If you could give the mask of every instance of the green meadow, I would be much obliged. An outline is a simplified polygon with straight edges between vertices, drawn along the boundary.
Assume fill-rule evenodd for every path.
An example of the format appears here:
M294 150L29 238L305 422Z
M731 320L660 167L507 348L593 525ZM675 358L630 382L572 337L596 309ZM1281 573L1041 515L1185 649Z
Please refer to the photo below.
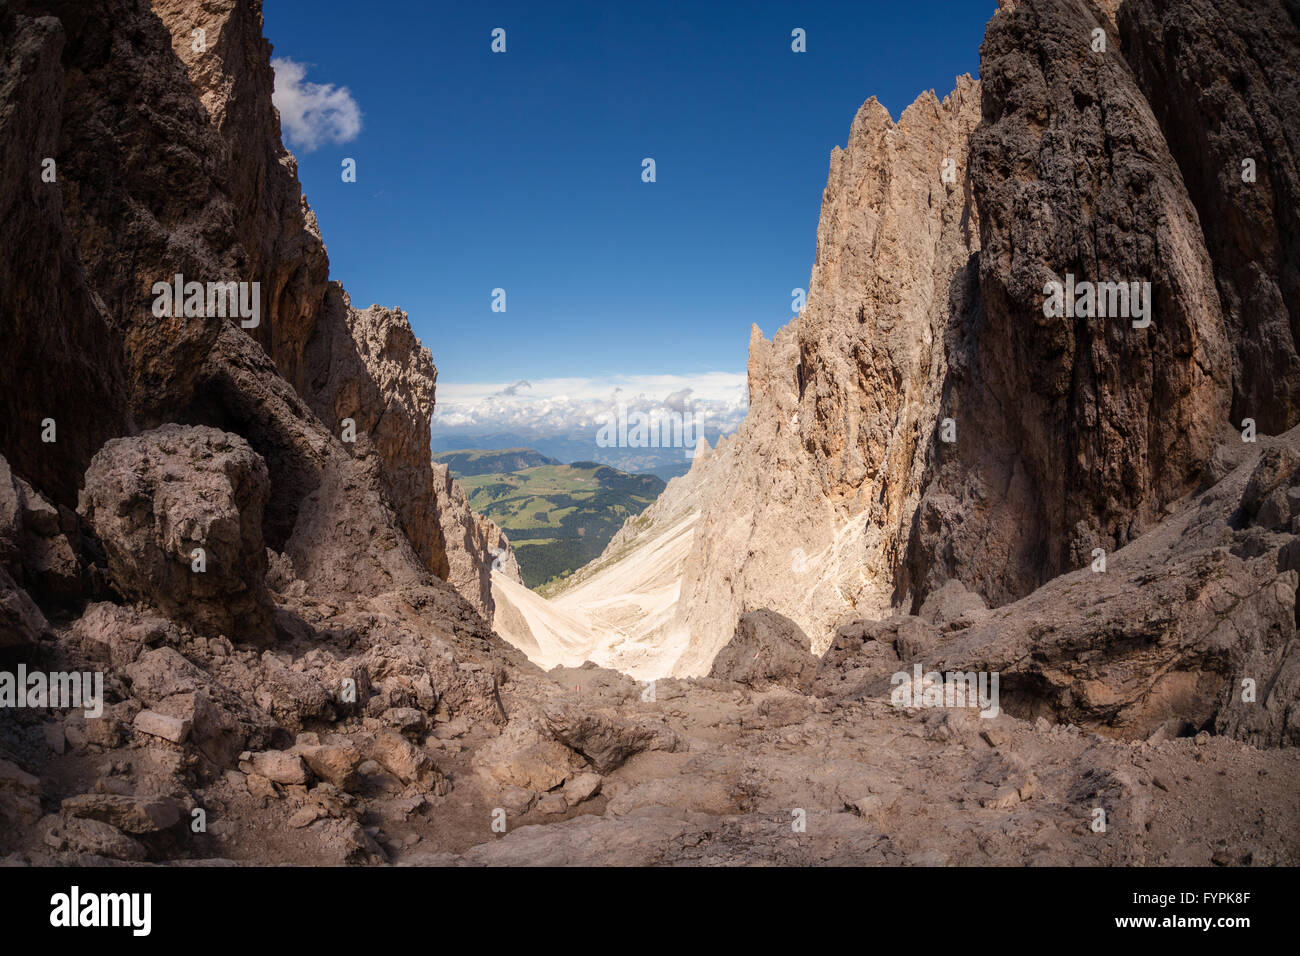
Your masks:
M475 511L492 520L506 531L518 557L525 586L535 589L564 578L599 555L627 518L640 514L661 492L666 484L656 476L628 474L600 463L544 464L512 471L478 474L458 474L458 465L473 471L483 457L459 450L435 457L448 463Z

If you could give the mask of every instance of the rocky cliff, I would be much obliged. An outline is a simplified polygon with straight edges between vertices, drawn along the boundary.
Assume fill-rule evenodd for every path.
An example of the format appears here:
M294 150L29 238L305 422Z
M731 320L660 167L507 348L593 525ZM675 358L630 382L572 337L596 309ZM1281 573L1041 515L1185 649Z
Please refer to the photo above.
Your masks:
M297 180L295 160L282 145L271 93L270 45L262 38L260 5L236 0L201 4L161 1L156 4L9 4L4 21L10 64L4 79L15 107L6 120L7 247L31 249L27 234L55 244L36 253L67 265L67 274L18 259L4 304L4 326L18 347L7 352L5 400L13 403L2 448L17 468L64 505L72 506L90 455L104 439L173 421L214 425L246 436L267 463L273 477L265 522L269 545L290 557L301 577L325 588L353 573L375 583L449 576L453 562L481 561L458 550L477 519L454 503L447 483L435 486L428 450L436 371L401 311L353 308L341 288L329 282L327 253ZM259 283L261 310L257 324L194 321L154 314L152 285L180 273L190 280ZM382 533L366 568L358 566L347 536L372 531L371 505L396 515L394 534ZM325 519L316 509L362 487L366 504ZM490 594L475 584L466 597L490 616ZM41 421L53 419L57 441L43 443ZM419 559L409 568L392 555L408 549ZM67 318L59 325L42 319L53 306ZM356 441L342 441L345 418L352 421ZM322 549L350 556L322 560Z
M613 540L595 569L659 548L658 537L692 518L672 604L643 625L621 620L620 635L636 634L637 654L617 656L645 675L707 675L715 654L730 640L741 615L767 607L804 627L817 654L827 649L836 620L891 607L896 587L893 570L902 562L941 410L948 400L946 336L955 316L975 309L979 223L969 186L967 144L980 119L980 86L965 76L944 100L926 92L895 121L873 97L865 103L852 123L846 147L833 150L817 238L817 255L804 310L769 341L755 325L751 332L748 373L750 410L740 429L670 484L661 499ZM581 585L560 599L572 611L585 597Z
M263 748L309 719L338 720L371 702L376 714L409 702L501 719L492 659L509 651L486 630L492 566L519 577L508 540L468 508L453 480L430 462L429 435L437 372L402 312L374 306L358 311L328 275L328 257L280 133L260 3L120 0L94 5L23 0L0 5L0 159L4 286L0 320L7 342L0 390L6 414L0 444L0 649L45 669L74 666L109 671L103 718L78 718L66 737L62 717L7 710L1 749L33 767L64 756L93 773L96 754L145 745L129 787L140 793L190 794L249 747ZM111 857L137 860L144 851L99 804L50 825L46 839ZM399 737L380 736L384 759L438 790L443 777ZM395 595L385 637L370 641L345 616L377 595ZM195 311L158 306L155 284L179 276L210 289ZM8 784L38 780L4 761L3 844L31 805ZM256 313L212 312L211 284L231 282L253 290ZM325 828L320 838L345 854L379 849L345 818ZM311 648L352 661L313 678L289 665ZM170 760L194 746L208 764L195 775ZM358 640L381 656L368 665L358 659Z
M684 566L679 618L692 637L690 649L674 666L674 673L704 673L741 614L766 606L806 626L818 653L825 649L825 623L857 608L867 611L888 606L894 585L889 572L904 544L919 475L941 404L940 384L945 373L944 334L953 310L963 308L966 291L960 280L978 244L977 223L966 184L967 142L979 118L979 86L965 76L943 101L925 93L894 122L879 102L868 100L852 123L846 148L833 150L818 232L816 260L804 311L769 342L753 329L749 365L750 411L737 436L716 450L707 468L727 474L702 508L691 555Z
M1173 533L1261 442L1298 424L1294 276L1296 18L1282 3L1263 4L1258 16L1208 3L1093 5L1083 0L1004 3L985 31L979 84L964 78L943 102L924 94L895 123L873 99L854 118L846 148L833 150L806 308L769 342L755 328L749 350L750 414L736 436L681 482L677 495L698 515L671 621L653 631L647 672L704 675L742 616L766 607L790 619L821 654L838 641L845 622L911 617L919 626L999 607L1026 628L1018 638L949 626L971 667L982 640L1006 647L1000 667L1031 653L1060 670L1017 685L1025 714L1049 713L1142 737L1167 722L1218 726L1268 744L1295 742L1296 691L1286 663L1296 643L1288 534L1263 545L1261 563L1198 571L1163 567L1160 573L1190 604L1136 636L1104 614L1052 652L1050 636L1074 615L1058 581L1107 592L1117 577L1090 576L1100 556L1150 554L1155 540L1188 559L1203 546ZM1249 632L1230 639L1215 631L1214 590L1222 587L1261 607ZM1233 699L1233 675L1244 667L1274 689L1269 704L1245 721ZM1049 307L1051 284L1125 284L1058 310ZM1219 488L1216 535L1240 526L1239 492ZM1094 657L1124 663L1128 687ZM1216 545L1250 557L1254 548L1219 537ZM1116 649L1134 640L1146 648L1138 661Z
M901 590L911 592L914 606L936 585L955 577L997 604L1025 594L1052 577L1081 565L1097 546L1111 551L1150 527L1167 506L1195 487L1215 445L1230 426L1231 350L1198 215L1154 116L1112 34L1106 52L1094 52L1093 32L1104 23L1085 3L1051 2L1005 9L990 23L982 50L982 119L971 140L970 182L981 223L977 306L950 329L947 392L958 435L954 443L928 442L930 461ZM1122 316L1045 316L1045 284L1071 276L1094 282L1150 283L1150 327L1138 328Z

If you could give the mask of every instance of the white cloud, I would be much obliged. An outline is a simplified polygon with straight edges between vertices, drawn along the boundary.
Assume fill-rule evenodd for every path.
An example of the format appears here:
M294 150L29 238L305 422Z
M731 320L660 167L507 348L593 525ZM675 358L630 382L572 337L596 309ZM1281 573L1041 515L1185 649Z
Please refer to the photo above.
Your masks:
M327 143L345 143L355 139L361 130L361 111L348 88L305 81L307 66L287 58L272 59L275 76L273 103L280 113L282 128L291 147L308 153Z
M666 407L683 413L689 407L690 401L690 396L694 393L694 388L686 387L670 394L664 398L663 403Z
M613 413L621 402L630 412L643 411L650 414L689 411L703 430L729 433L740 425L748 409L747 376L738 373L712 372L699 375L646 375L581 378L534 379L528 382L438 383L433 425L437 428L475 428L491 431L568 435L594 430Z

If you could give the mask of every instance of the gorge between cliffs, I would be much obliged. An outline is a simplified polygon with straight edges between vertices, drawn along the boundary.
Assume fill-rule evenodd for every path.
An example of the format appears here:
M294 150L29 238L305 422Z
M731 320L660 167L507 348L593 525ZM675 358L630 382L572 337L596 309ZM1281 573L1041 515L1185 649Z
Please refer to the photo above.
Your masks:
M509 533L474 511L459 481L430 452L439 341L419 340L401 308L356 306L337 279L282 130L261 0L0 0L0 861L21 867L123 864L1296 866L1300 852L1300 11L1291 0L1005 0L986 23L978 70L892 114L869 91L830 158L806 300L790 321L756 315L748 343L748 412L734 433L697 445L689 467L615 534L600 556L542 594L525 587Z

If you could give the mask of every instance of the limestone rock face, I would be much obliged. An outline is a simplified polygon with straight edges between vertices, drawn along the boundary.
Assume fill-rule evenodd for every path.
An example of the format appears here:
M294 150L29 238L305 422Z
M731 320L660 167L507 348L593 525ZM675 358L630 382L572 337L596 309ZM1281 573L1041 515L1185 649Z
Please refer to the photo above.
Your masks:
M281 143L278 117L269 97L274 81L269 44L263 37L260 4L223 0L214 4L177 0L157 0L152 6L171 32L173 49L183 62L201 101L227 140L238 137L240 156L227 154L241 243L247 254L247 270L261 280L271 321L253 332L281 372L335 436L340 436L345 418L353 422L362 445L368 441L380 458L383 488L405 534L424 566L445 580L453 565L473 567L474 576L489 573L474 557L446 547L444 533L458 539L472 535L477 516L452 508L455 518L441 516L428 454L436 374L431 355L415 337L404 312L376 306L357 311L339 284L328 282L328 261L315 218L299 189L295 159ZM481 610L491 614L491 597L476 586L462 593ZM208 49L196 52L193 30L202 28Z
M5 109L0 139L4 246L19 253L6 259L0 325L6 336L0 453L57 507L75 507L80 477L105 439L172 422L208 425L243 436L266 462L272 485L264 525L268 546L289 556L301 578L325 589L348 579L357 587L403 586L450 573L427 448L435 370L401 311L352 309L341 289L328 281L328 262L313 215L302 197L293 158L282 145L272 97L270 46L261 35L261 3L118 0L92 5L20 0L0 11L4 53L0 73ZM152 286L179 274L187 281L258 283L259 323L243 328L237 319L156 316ZM358 423L358 443L340 442L343 417Z
M1254 417L1261 431L1280 433L1300 419L1300 220L1300 149L1295 140L1295 118L1300 107L1300 32L1294 7L1275 0L1226 2L1125 0L1117 19L1122 52L1151 108L1199 215L1205 246L1210 254L1233 357L1232 422Z
M1003 10L990 22L982 51L982 121L971 137L970 183L980 219L979 304L949 330L945 414L955 421L955 442L931 441L924 495L900 588L919 602L928 590L955 576L995 604L1005 602L1084 562L1094 547L1116 548L1155 523L1164 507L1193 489L1230 416L1232 351L1198 217L1151 109L1113 41L1106 53L1092 51L1092 31L1102 24L1085 2L1051 0ZM1150 283L1150 328L1135 328L1128 317L1045 316L1046 283L1075 281Z
M218 423L244 437L267 463L271 486L263 524L267 547L288 557L295 577L317 593L345 593L357 588L378 591L424 583L431 576L412 548L384 491L382 461L369 444L350 454L343 442L328 433L291 386L275 373L275 366L259 345L232 325L221 330L220 345L199 373L203 399L186 411L185 417L208 423Z
M677 515L690 535L672 607L626 608L609 646L587 651L592 660L629 660L627 634L637 637L638 676L704 675L744 614L765 607L796 622L818 655L832 648L859 688L899 660L899 636L885 622L911 619L905 630L988 635L1004 609L1162 531L1253 450L1239 436L1248 417L1262 435L1278 435L1300 422L1295 221L1300 170L1294 148L1297 25L1285 3L1241 4L1022 0L1002 5L987 27L979 84L964 78L943 102L925 93L895 122L872 100L858 112L845 149L833 152L806 308L769 341L754 329L749 358L750 411L745 423L622 534L559 601L568 615L602 624L600 594L583 608L583 582L616 577L620 563L639 574ZM1280 675L1280 648L1293 646L1283 621L1289 585L1262 561L1218 564L1219 587L1259 595L1252 618L1266 636L1214 637L1213 600L1195 601L1158 630L1184 635L1199 690L1181 695L1152 683L1173 650L1131 661L1107 635L1146 617L1135 603L1124 604L1125 619L1083 618L1069 640L1103 647L1126 662L1122 707L1081 707L1073 716L1133 735L1177 714L1267 743L1290 742L1288 716L1244 718L1227 709L1224 659ZM1053 283L1139 283L1126 313L1048 312ZM1073 680L1020 683L1018 693L1043 692L1037 706L1063 720L1066 692L1086 697ZM1261 507L1274 534L1289 506L1280 485ZM1049 589L1036 613L1071 615ZM1244 158L1254 158L1255 182L1242 179ZM1210 644L1233 648L1227 659L1202 650ZM1200 595L1210 569L1190 573ZM1291 684L1279 675L1281 711ZM846 634L843 623L880 622ZM1024 653L1043 633L1015 644Z
M790 618L810 636L814 654L830 644L829 623L848 613L888 608L894 588L892 569L904 549L926 454L944 398L945 338L952 315L968 311L974 294L967 271L978 244L977 218L966 181L967 142L979 119L979 84L964 76L944 101L925 93L894 122L873 97L852 122L847 148L833 150L818 232L817 258L804 311L769 342L752 330L749 365L750 413L736 436L720 444L700 467L706 485L692 547L684 567L676 620L691 636L690 647L669 666L680 675L706 674L716 652L731 636L739 616L762 607Z
M80 511L104 548L112 581L123 596L151 603L170 615L184 617L198 630L213 634L256 635L269 625L270 604L265 585L267 560L260 522L270 486L264 462L241 438L209 428L167 425L142 435L108 442L93 458L81 494Z
M434 461L432 465L434 498L438 503L438 516L449 562L445 579L490 621L493 614L492 575L494 571L522 585L522 577L517 559L506 535L494 522L473 512L463 490L453 477L447 465Z
M115 51L110 57L92 43L60 44L58 68L77 78L48 102L45 113L60 135L51 149L59 171L57 182L41 183L37 167L23 170L23 180L60 204L61 216L41 231L58 233L77 254L84 284L106 319L106 337L85 360L108 372L120 366L111 395L100 400L92 388L103 376L49 374L53 388L71 379L85 380L83 410L59 423L57 442L41 443L34 408L18 416L31 427L5 451L16 468L42 488L51 487L57 504L74 504L77 486L90 454L78 473L61 458L89 433L97 439L92 454L106 438L179 419L239 431L235 410L223 407L206 389L213 367L240 360L238 339L249 336L229 320L154 316L152 285L178 273L193 281L259 281L238 238L227 173L228 150L171 49L170 35L145 2L117 0L89 6L34 3L10 4L4 21L19 30L38 22L55 31L95 38ZM55 276L33 267L19 284L35 301L59 302ZM53 454L63 483L45 481L44 472L26 466L27 458ZM21 337L26 326L47 327L42 313L14 313L15 334ZM101 409L121 409L108 433L87 428ZM263 444L259 449L277 475L284 452ZM263 300L262 324L274 325L277 319ZM16 230L5 245L22 244ZM269 359L263 370L280 378Z
M60 151L61 115L65 100L65 70L62 59L67 41L66 28L57 18L17 15L12 5L0 12L0 180L0 218L5 255L0 257L0 331L6 343L0 361L0 449L12 465L63 506L75 506L77 481L103 440L121 432L126 413L121 350L113 333L113 318L91 284L67 224L67 199L60 188L41 181L46 159L54 161L54 176L67 175L66 157ZM53 420L56 442L41 442L42 421Z
M21 253L7 258L1 319L6 338L0 451L58 507L75 508L81 476L105 439L170 422L208 425L243 436L265 461L271 483L263 526L267 545L288 558L294 576L322 593L357 588L373 593L453 575L481 613L491 613L490 569L501 535L449 494L441 507L428 451L436 371L400 310L353 310L341 288L328 282L328 263L313 216L301 196L294 159L283 147L271 95L273 79L258 3L119 0L91 7L23 0L0 13L4 58L3 197L5 246ZM245 330L233 320L156 317L152 311L152 285L180 273L188 280L258 282L261 322ZM37 588L78 577L62 553ZM66 43L68 31L115 47L111 58L92 42ZM341 442L344 418L356 425L356 443ZM55 162L52 182L41 179L46 156ZM203 30L203 49L196 49L194 30Z
M237 238L244 255L240 267L248 278L260 280L269 320L249 332L275 361L279 370L300 394L307 395L305 351L317 324L327 287L329 263L316 220L300 190L295 157L282 145L278 115L268 95L274 84L270 44L262 35L262 4L230 0L196 3L191 0L152 0L151 6L170 34L172 51L182 64L202 105L222 138L221 160L226 168ZM198 42L194 30L202 30L202 43Z
M381 472L385 495L394 505L401 528L424 565L453 587L489 620L493 609L490 578L494 563L513 580L521 581L517 562L503 533L492 522L474 513L445 466L431 460L429 449L437 372L430 354L415 337L404 312L376 306L356 311L342 288L334 283L326 297L325 315L307 349L308 391L312 408L334 434L342 434L344 419L351 419L356 432L355 454L375 453L382 464Z
M446 580L447 557L438 520L428 450L436 373L430 352L417 341L403 312L375 306L363 311L354 310L342 289L334 283L326 300L326 320L308 347L308 366L313 376L307 394L314 411L335 435L342 435L345 420L350 420L356 433L355 453L374 452L382 463L383 487L413 548L426 566Z

